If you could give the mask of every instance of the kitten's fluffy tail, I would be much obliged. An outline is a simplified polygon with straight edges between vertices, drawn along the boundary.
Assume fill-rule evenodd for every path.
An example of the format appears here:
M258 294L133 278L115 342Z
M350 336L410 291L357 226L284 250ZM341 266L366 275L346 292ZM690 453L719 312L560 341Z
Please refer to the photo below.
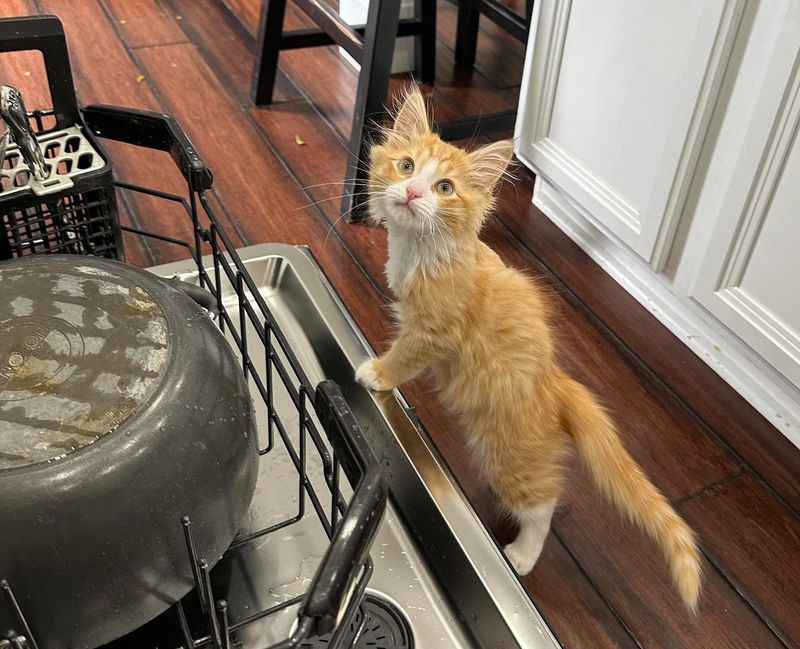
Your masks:
M580 455L598 487L613 504L659 544L668 562L673 579L684 602L692 613L696 612L701 580L701 560L694 533L647 477L623 446L614 424L588 389L570 378L564 377L563 416L567 430L574 440Z

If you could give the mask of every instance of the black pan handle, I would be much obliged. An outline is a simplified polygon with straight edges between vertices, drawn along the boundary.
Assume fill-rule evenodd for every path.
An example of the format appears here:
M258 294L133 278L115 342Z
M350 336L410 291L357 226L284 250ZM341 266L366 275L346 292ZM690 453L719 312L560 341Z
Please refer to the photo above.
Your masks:
M170 152L171 156L194 191L204 191L209 189L213 182L213 176L200 157L197 151L176 119L168 114L101 104L93 104L82 109L83 118L90 131L99 137L110 139L148 148Z
M199 286L183 281L176 277L171 277L166 280L183 292L197 303L215 316L219 316L219 309L216 297L209 291Z
M338 385L331 381L324 381L317 387L315 399L316 411L345 473L352 482L358 480L348 508L314 577L299 612L299 628L314 626L316 633L323 634L333 630L348 604L385 511L388 494L388 489L377 460L370 449ZM314 621L313 626L307 623L308 618Z

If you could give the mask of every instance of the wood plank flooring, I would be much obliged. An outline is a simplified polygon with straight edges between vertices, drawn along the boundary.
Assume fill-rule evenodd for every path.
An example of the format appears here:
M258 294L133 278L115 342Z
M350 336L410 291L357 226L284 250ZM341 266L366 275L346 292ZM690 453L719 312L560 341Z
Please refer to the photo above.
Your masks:
M522 582L564 646L570 649L642 648L774 648L800 646L800 453L530 204L533 180L520 168L517 180L504 186L497 215L489 220L483 237L510 263L541 278L553 295L563 365L601 395L618 422L633 456L699 532L706 556L705 585L698 617L690 618L681 607L655 546L615 515L596 493L577 463L568 495L556 514L553 530L537 568ZM272 240L308 244L373 346L385 350L393 332L386 307L392 298L384 277L385 235L382 230L341 222L338 204L357 76L332 47L282 53L275 105L255 108L248 97L260 0L2 0L0 16L45 13L59 14L66 27L73 70L81 103L106 102L176 114L216 178L212 195L237 246ZM444 0L438 3L437 84L421 87L439 120L512 108L516 102L525 48L483 19L474 71L454 66L455 6ZM429 383L423 378L404 390L478 511L500 542L512 540L514 531L498 513L465 448L456 422L438 403ZM108 146L121 178L170 191L181 191L182 181L168 156L119 145ZM20 86L30 108L44 100L42 72L33 55L0 56L0 81ZM174 236L186 236L184 220L151 198L124 196L123 217L135 225L153 224ZM179 257L171 247L127 241L129 261L142 266ZM290 4L285 27L308 26L307 18ZM409 77L393 78L392 92L399 92Z

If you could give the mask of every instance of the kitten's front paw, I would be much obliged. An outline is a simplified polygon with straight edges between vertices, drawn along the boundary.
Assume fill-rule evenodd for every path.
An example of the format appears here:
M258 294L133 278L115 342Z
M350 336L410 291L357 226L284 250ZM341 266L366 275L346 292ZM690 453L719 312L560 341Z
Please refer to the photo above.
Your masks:
M369 359L360 365L356 372L355 379L363 386L374 391L385 391L393 389L385 381L380 371L378 359Z
M504 553L516 571L520 576L524 576L531 572L537 560L530 553L528 548L520 547L524 544L513 542L504 547Z

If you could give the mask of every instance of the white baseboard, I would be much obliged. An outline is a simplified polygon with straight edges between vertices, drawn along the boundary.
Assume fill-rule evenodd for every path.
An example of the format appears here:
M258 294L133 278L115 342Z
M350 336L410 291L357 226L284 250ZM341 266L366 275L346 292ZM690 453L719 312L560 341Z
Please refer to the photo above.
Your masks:
M800 391L760 358L744 343L690 298L677 296L670 291L667 281L655 272L641 259L600 229L583 210L558 189L538 175L534 187L533 203L655 317L673 333L796 446L800 449Z

